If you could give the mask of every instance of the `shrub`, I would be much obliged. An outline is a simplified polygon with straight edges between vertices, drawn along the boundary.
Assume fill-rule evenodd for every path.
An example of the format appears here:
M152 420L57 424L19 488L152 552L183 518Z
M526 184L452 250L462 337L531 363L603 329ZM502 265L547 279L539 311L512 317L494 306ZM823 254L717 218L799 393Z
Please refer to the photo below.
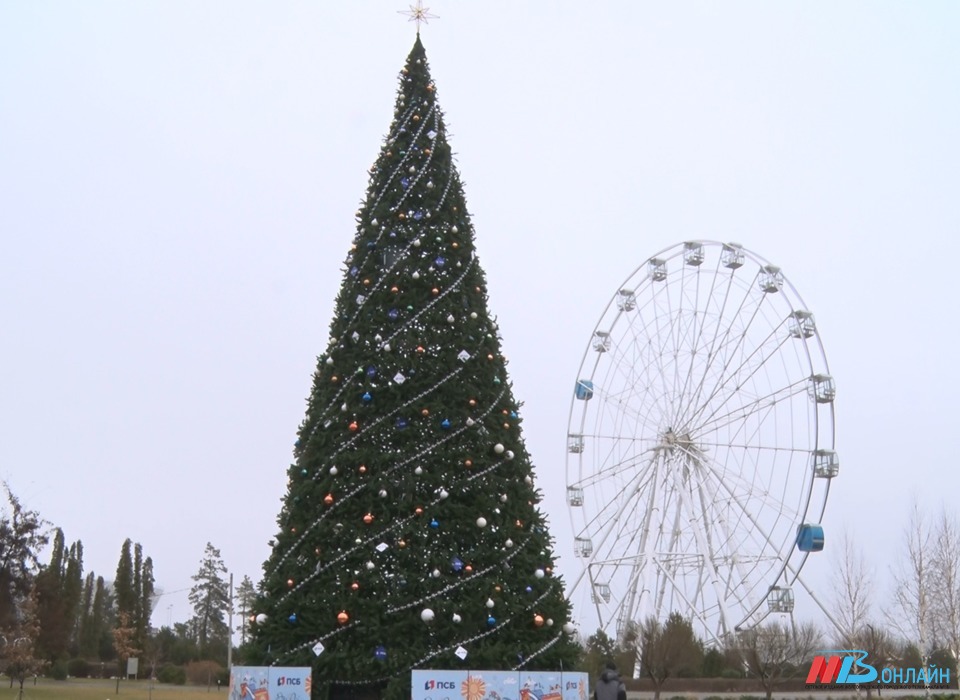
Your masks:
M58 660L51 665L49 673L49 677L50 677L56 680L66 680L68 676L68 670L66 662L61 660Z
M186 682L186 672L182 667L172 664L166 664L162 666L157 674L157 679L160 683L164 683L176 685L184 685Z
M77 678L88 678L90 674L90 664L86 659L80 658L75 658L68 661L67 666L67 671L69 676Z
M218 674L222 672L223 667L216 662L207 660L188 663L185 670L188 682L192 684L199 685L216 684Z

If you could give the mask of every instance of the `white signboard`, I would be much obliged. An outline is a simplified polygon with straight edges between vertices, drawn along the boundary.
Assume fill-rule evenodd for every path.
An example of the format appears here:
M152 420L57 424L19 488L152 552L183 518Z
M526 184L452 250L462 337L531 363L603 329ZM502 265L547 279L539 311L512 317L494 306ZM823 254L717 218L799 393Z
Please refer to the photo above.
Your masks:
M589 686L587 674L578 672L549 672L470 670L413 670L411 677L412 700L589 700Z

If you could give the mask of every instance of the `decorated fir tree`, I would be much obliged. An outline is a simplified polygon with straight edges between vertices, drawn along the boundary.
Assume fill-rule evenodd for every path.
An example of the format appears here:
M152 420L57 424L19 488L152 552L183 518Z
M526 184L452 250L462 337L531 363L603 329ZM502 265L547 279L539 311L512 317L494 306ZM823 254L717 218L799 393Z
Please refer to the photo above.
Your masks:
M325 697L331 688L372 689L392 697L409 697L410 669L570 669L578 649L570 638L570 608L560 579L554 575L552 543L522 436L518 402L513 397L495 323L487 307L486 282L474 250L473 229L419 35L401 74L393 123L374 166L338 297L327 351L320 356L305 419L301 425L272 554L265 564L254 629L254 644L265 664L313 666L314 697Z

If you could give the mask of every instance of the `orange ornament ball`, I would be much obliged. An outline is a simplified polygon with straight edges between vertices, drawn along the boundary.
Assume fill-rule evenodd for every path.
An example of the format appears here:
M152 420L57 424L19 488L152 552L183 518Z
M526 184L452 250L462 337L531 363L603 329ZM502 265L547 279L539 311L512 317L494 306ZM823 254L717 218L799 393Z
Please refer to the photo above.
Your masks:
M287 582L288 587L293 587L295 583L293 579L288 579Z
M324 498L323 500L326 505L331 505L334 501L334 497L329 492Z
M334 374L331 378L331 380L334 384L335 383L338 381L338 377L335 375Z
M429 410L426 408L425 408L421 410L421 415L425 417L429 415Z
M421 354L425 352L425 348L424 350L423 346L417 346L416 351L419 354Z
M365 474L367 471L367 469L365 465L360 465L358 468L358 472L361 474Z
M374 516L370 513L368 513L363 516L363 520L365 524L371 524L374 520Z
M415 510L415 514L418 515L418 516L423 514L423 508L418 506Z
M464 465L467 467L472 467L473 464L471 459L467 459L464 461Z
M407 544L405 540L402 539L398 541L398 546L401 548L405 548Z
M350 423L348 427L351 432L356 432L358 429L358 422L354 421Z
M468 574L472 573L473 569L472 565L468 564L464 567L464 572Z
M418 114L414 114L412 118L413 120L413 121L417 122L420 120L420 116Z
M398 293L399 291L398 287L394 286L392 287L391 288L391 292L394 293Z
M457 242L453 242L452 245L452 246L454 249L458 249L459 245Z
M367 278L363 280L363 284L366 286L368 286L371 284L371 280L368 278Z
M341 611L337 616L337 622L341 625L346 624L349 620L349 615L345 611Z
M475 399L471 398L468 402L471 407L475 407L477 405L477 401Z
M435 287L431 289L432 294L436 296L437 295L439 294L439 289Z
M542 627L544 623L544 619L540 614L536 614L533 619L534 625L537 627Z
M356 591L360 588L358 587L360 587L358 582L353 582L351 585L351 590Z

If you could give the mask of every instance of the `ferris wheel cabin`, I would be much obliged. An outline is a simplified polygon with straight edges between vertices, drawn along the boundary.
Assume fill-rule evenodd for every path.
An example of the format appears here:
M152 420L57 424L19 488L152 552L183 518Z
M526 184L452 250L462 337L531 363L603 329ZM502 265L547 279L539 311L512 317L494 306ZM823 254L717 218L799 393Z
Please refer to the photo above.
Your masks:
M592 381L583 379L577 381L575 389L575 398L584 401L590 400L593 396L594 385Z
M797 540L796 539L797 547L801 552L818 552L823 550L824 544L824 531L822 526L818 524L803 524L798 527Z

